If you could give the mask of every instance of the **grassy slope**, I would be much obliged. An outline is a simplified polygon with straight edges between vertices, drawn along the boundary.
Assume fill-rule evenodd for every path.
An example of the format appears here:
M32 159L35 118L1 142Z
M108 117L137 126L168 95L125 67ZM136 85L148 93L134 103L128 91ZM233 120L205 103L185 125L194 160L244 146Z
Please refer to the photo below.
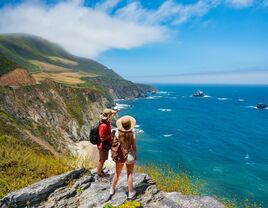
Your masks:
M13 69L17 67L18 65L14 62L8 59L0 54L0 75L3 74L4 74Z
M42 38L35 36L23 34L8 34L4 35L0 35L0 53L21 66L27 69L31 72L37 72L41 69L36 65L28 61L31 60L37 60L53 64L64 67L69 67L71 66L59 60L48 57L57 57L74 61L78 63L78 65L72 65L72 70L80 70L97 74L103 76L107 76L119 79L123 79L121 77L111 70L99 63L90 59L82 58L73 55L69 53L60 46L54 43L48 41ZM2 68L0 72L1 73Z
M39 148L32 144L26 143L25 141L17 139L13 137L4 135L0 137L0 158L1 156L0 165L0 198L9 192L13 191L17 189L21 188L45 178L55 175L63 173L71 169L70 161L67 157L56 158L51 155L41 151Z

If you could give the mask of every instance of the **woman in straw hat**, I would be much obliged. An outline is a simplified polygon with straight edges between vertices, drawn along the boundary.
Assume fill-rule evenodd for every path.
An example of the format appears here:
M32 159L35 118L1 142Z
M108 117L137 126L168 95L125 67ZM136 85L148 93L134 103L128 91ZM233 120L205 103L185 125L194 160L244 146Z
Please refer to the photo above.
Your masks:
M99 130L99 134L100 140L98 144L97 145L99 152L99 160L97 168L97 173L99 177L101 177L105 176L103 169L104 162L108 159L108 153L109 149L105 148L105 145L103 144L110 144L112 139L110 120L110 119L118 112L108 108L106 109L104 109L100 116Z
M127 173L128 193L128 199L132 199L135 197L136 193L133 188L133 176L132 178L133 173L134 165L136 158L136 147L135 136L133 130L136 124L136 120L133 117L129 116L124 116L119 119L118 119L116 125L117 123L118 130L116 131L113 143L112 149L112 155L113 159L116 163L116 169L112 182L112 186L110 190L110 198L115 192L115 188L117 183L124 164L126 164ZM116 153L114 149L113 148L115 148L117 152ZM120 149L120 153L118 152L119 150L117 149Z

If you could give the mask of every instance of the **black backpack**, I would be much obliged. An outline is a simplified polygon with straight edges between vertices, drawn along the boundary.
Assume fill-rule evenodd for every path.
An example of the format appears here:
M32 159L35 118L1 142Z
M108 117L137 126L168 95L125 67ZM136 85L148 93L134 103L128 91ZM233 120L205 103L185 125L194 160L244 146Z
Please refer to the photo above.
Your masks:
M93 128L91 129L90 134L90 141L93 145L97 145L100 141L99 132L99 124L97 125Z

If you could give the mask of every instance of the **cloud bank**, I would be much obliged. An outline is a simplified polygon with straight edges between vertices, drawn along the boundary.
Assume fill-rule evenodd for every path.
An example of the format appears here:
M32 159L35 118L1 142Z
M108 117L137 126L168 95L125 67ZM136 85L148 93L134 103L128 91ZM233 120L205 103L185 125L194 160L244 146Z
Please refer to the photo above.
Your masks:
M195 17L200 17L206 14L212 9L220 4L222 0L199 0L195 3L191 4L180 4L173 0L164 1L158 8L152 10L144 7L137 1L130 1L129 3L122 5L120 0L105 0L93 6L89 7L85 5L83 0L70 0L60 1L52 5L47 5L41 2L43 1L30 0L16 5L7 5L0 9L0 33L28 33L40 36L59 44L72 53L78 55L86 57L94 58L101 53L110 49L129 49L151 43L164 41L171 37L173 33L169 26L174 26L179 25ZM248 4L254 0L228 0L231 5L240 6Z

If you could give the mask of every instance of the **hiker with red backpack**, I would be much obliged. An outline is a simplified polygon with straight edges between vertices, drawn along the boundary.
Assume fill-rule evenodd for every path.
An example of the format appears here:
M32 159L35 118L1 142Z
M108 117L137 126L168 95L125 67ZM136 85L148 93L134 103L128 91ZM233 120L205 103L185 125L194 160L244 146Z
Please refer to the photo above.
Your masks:
M108 154L110 147L111 149L112 135L111 130L110 119L118 112L111 109L106 109L101 113L100 118L100 122L98 126L95 131L98 131L95 133L99 134L95 137L99 137L95 142L97 145L99 152L99 160L97 168L97 173L99 177L101 177L105 176L105 173L103 171L103 167L104 163L108 158Z
M136 146L135 135L133 131L134 128L136 124L136 120L133 117L129 116L124 116L117 120L117 128L118 128L113 138L111 150L112 154L112 158L113 160L116 164L116 168L114 176L112 181L112 185L110 191L110 198L114 195L115 191L115 188L117 183L124 164L126 164L127 173L128 193L128 199L130 200L134 199L136 193L133 188L133 171L136 158Z

